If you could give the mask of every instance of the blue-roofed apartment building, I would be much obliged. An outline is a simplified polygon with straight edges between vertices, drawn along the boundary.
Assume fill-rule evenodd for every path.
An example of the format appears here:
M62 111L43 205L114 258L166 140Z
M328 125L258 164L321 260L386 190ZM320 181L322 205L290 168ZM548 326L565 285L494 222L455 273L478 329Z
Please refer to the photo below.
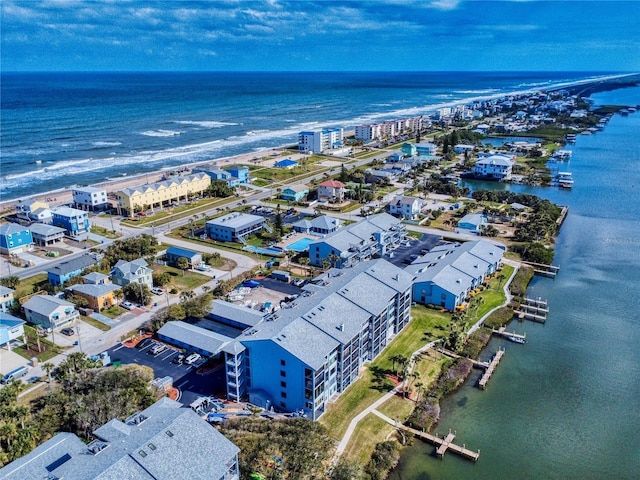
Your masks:
M52 221L53 225L65 229L67 235L75 237L89 232L90 228L90 224L87 212L73 208L67 207L58 207L52 210Z
M265 228L265 219L261 216L243 213L234 212L223 216L207 221L205 225L206 232L208 237L214 240L229 242L239 241L243 243L243 237L251 234Z
M190 408L182 408L182 404L164 397L146 409L131 416L123 421L114 419L93 431L94 440L87 445L75 434L62 432L37 447L31 452L0 469L0 478L8 480L63 479L126 479L149 480L191 479L240 480L238 457L239 448L208 423Z
M33 240L30 228L11 223L10 224L0 225L0 253L9 254L15 254L25 252L31 250L33 245Z
M188 262L190 268L200 265L202 262L202 254L198 252L174 246L170 246L166 251L165 257L168 264L177 267L180 258L186 258Z
M63 284L72 278L81 275L86 268L96 265L96 260L90 255L83 255L83 256L69 260L47 270L48 280L50 284L55 286Z
M10 314L0 311L0 347L7 345L9 349L12 341L24 336L24 327L25 321Z
M427 305L432 304L452 311L466 302L471 292L480 286L488 276L494 274L500 267L503 256L506 250L504 246L485 240L462 243L449 243L437 246L425 255L420 257L405 269L415 278L412 290L413 301Z
M358 222L341 228L310 244L309 249L310 264L314 266L322 266L324 258L330 261L338 257L333 263L339 267L350 266L362 260L382 256L390 249L400 244L406 238L406 227L396 218L386 213L382 213L366 217Z
M75 305L59 298L47 295L35 295L22 305L23 307L27 321L32 324L37 325L45 329L57 329L62 327L71 325L80 318L80 314L76 309Z

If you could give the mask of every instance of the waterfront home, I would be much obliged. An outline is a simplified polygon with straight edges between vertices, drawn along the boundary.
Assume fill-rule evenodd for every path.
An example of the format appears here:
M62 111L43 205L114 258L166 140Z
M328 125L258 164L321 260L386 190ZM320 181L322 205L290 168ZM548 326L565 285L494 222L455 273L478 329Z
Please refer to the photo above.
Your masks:
M113 283L122 287L123 287L131 283L136 283L145 284L150 290L153 286L152 271L148 266L148 264L145 259L140 258L132 261L119 260L114 266L111 271L111 276Z
M298 134L298 150L303 153L307 154L314 153L323 153L324 151L337 148L342 147L343 143L343 128L331 128L333 129L328 129L312 131L303 131Z
M305 218L293 224L293 227L296 232L319 235L327 235L336 231L342 225L342 221L338 219L325 215L323 215L309 220Z
M107 193L104 189L88 186L86 187L77 187L72 189L72 195L75 208L83 210L94 211L99 211L109 209L110 205L107 198Z
M95 265L96 263L95 259L90 255L83 255L80 257L71 259L61 263L47 270L48 280L49 283L54 286L63 284L72 278L81 275L83 271L87 268Z
M475 147L474 145L462 144L456 144L454 147L454 152L457 154L463 154L467 152L472 153Z
M41 223L35 223L31 225L31 228L32 237L35 244L41 246L51 246L62 242L64 238L66 230L63 228Z
M334 266L341 267L354 265L363 260L382 256L389 250L400 244L406 238L406 227L396 218L386 213L381 213L366 217L358 222L339 229L314 242L309 245L309 259L311 265L321 267L324 259L330 261Z
M501 181L508 180L511 176L513 164L513 157L502 155L492 155L487 157L479 159L474 166L472 172L476 178Z
M420 212L423 205L424 201L416 197L404 196L398 196L388 204L389 211L392 215L396 215L408 219L415 219Z
M159 182L126 188L120 191L115 192L119 214L132 216L138 211L150 209L167 207L173 203L182 200L188 200L191 196L200 195L211 185L211 178L208 174L201 172L185 176L178 176Z
M482 226L487 224L487 220L485 215L478 213L474 214L468 214L461 218L458 222L458 229L468 230L472 233L479 234L482 232Z
M33 246L33 240L31 230L31 228L11 223L9 224L0 225L0 253L8 254L8 255L26 252L32 250Z
M178 267L179 262L180 258L186 258L188 262L188 267L191 268L198 266L202 263L202 254L198 252L174 246L170 246L166 251L165 256L167 263L172 266Z
M5 286L0 285L0 311L5 312L10 308L14 301L14 296L15 290Z
M297 202L301 201L307 196L309 192L309 188L306 186L301 184L285 186L280 193L280 197L284 200L288 201Z
M87 212L69 207L59 207L52 209L52 221L53 225L65 229L66 235L74 237L88 233L90 229L90 224Z
M226 168L225 170L230 173L232 177L230 181L236 182L236 180L238 184L245 184L249 183L249 171L248 167L240 165L233 165Z
M7 345L8 349L11 350L11 342L25 336L24 335L24 327L25 321L3 311L0 311L0 347Z
M332 203L340 203L344 201L344 197L346 190L345 184L339 181L335 180L326 180L318 185L318 198L323 199Z
M210 176L212 180L221 180L226 182L229 187L237 187L240 183L239 179L235 177L229 172L218 167L209 165L210 166L204 166L196 167L192 169L192 173L204 173Z
M207 236L213 240L229 242L244 242L244 237L265 228L266 223L264 217L250 214L235 212L207 221L205 227Z
M75 305L67 301L48 295L35 295L22 305L23 307L27 321L33 325L37 325L45 329L57 329L71 325L80 318L80 313L76 310Z
M286 159L280 160L275 162L274 165L275 168L290 169L292 169L298 166L298 162L288 158Z
M55 435L29 453L0 469L0 477L6 480L47 479L102 479L127 478L139 480L175 479L215 479L236 480L240 478L238 458L239 448L214 428L190 408L182 408L182 404L164 397L146 409L136 413L124 420L113 419L93 431L94 440L87 444L74 434L62 432Z
M15 206L17 219L31 221L40 221L37 217L36 212L40 212L41 216L45 212L49 212L49 203L38 199L27 199L25 200L19 200ZM49 221L51 217L50 212L48 215ZM48 223L47 221L42 223Z

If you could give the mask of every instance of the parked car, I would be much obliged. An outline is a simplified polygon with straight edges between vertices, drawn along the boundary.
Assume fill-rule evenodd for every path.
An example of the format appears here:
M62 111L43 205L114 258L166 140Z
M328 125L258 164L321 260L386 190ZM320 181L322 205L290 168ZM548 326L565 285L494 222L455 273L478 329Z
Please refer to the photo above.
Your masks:
M73 336L75 332L74 331L72 328L62 328L60 332L64 335L69 336Z
M164 292L161 288L155 287L151 289L151 292L156 295L160 295L164 294Z
M163 352L167 349L167 346L163 344L157 343L151 347L147 352L153 355L157 355Z
M171 363L178 364L183 364L183 363L185 359L185 355L184 354L180 354L178 355L172 359Z
M134 304L128 301L126 301L121 304L121 307L125 309L130 310L134 308Z
M192 365L193 364L202 358L200 354L196 353L192 353L187 357L186 358L184 362L188 365Z

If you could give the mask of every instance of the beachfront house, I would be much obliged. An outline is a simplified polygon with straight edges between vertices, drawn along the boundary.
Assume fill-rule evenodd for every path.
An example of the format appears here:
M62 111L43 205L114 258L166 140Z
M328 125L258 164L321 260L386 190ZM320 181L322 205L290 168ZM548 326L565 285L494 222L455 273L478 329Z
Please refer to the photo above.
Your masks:
M153 286L152 273L152 269L148 267L148 263L144 259L140 258L132 261L119 260L114 266L111 271L111 278L114 284L123 287L131 283L138 283L145 284L150 290Z
M186 258L188 262L188 268L194 268L202 263L202 254L198 252L174 246L170 246L166 251L165 258L168 264L177 268L181 257L182 258Z
M209 424L200 415L190 408L183 408L182 404L164 397L144 410L136 413L124 420L113 419L93 431L94 440L87 444L73 433L58 433L26 455L17 459L0 469L0 477L6 480L49 479L121 479L152 480L173 478L178 479L195 479L238 480L240 476L238 458L239 448Z
M437 145L429 142L420 142L415 145L416 149L416 152L419 157L423 157L428 158L435 157L437 154Z
M83 256L63 262L47 270L48 281L50 284L55 286L63 284L72 278L81 275L84 270L96 264L96 260L90 255L83 255Z
M25 321L3 311L0 311L0 347L6 345L9 350L11 349L11 342L19 339L24 336L24 327Z
M118 213L122 215L134 216L136 212L145 210L149 208L153 211L156 208L161 208L169 206L173 203L182 200L187 200L193 196L200 195L211 185L211 178L208 174L201 172L185 176L170 177L170 179L159 182L130 187L114 193L118 202Z
M284 187L280 193L280 197L284 200L294 202L298 202L303 200L309 194L309 189L306 185L298 184Z
M244 237L265 228L266 224L264 217L245 213L235 212L207 221L205 227L207 236L213 240L217 240L227 242L239 242L244 243Z
M71 325L81 317L74 304L59 298L47 295L35 295L23 304L24 313L28 322L38 326L47 330L52 329L57 329Z
M66 230L63 228L41 223L35 223L31 225L31 228L32 237L35 244L41 246L51 246L62 242L64 238Z
M59 207L52 209L52 221L53 225L65 229L66 235L73 237L87 234L90 229L90 223L87 212L69 207Z
M424 201L416 197L404 196L398 196L388 204L389 211L393 215L412 220L416 218L420 212L423 205Z
M458 222L457 228L460 230L465 230L471 233L478 234L482 233L482 227L487 224L487 220L486 216L480 213L476 213L474 214L468 214L461 218Z
M104 189L88 186L86 187L77 187L72 189L72 195L75 208L82 210L95 211L101 211L110 208L110 205L107 198L107 193Z
M14 296L15 290L5 286L0 285L0 311L7 312L13 303L14 301Z
M334 180L328 180L323 182L318 185L318 198L332 203L339 203L343 202L346 190L346 185L340 181Z
M406 236L406 227L396 218L386 213L382 213L366 217L358 222L341 228L310 244L309 249L309 261L312 266L323 267L323 260L328 260L333 266L340 267L352 266L363 260L382 256L389 250L400 244Z
M224 169L229 173L230 173L232 177L231 181L236 182L237 180L237 184L245 184L249 183L249 171L248 167L240 165L233 165Z
M52 217L48 202L36 199L28 199L24 200L19 200L16 206L16 217L20 219L32 222L51 223Z
M312 131L303 131L298 134L298 150L303 153L307 154L314 153L323 153L324 151L342 147L343 145L343 128L334 128L332 129L328 129Z
M472 172L475 177L481 179L501 181L507 180L511 178L513 163L513 159L511 156L501 155L492 155L484 158L480 158L473 167Z
M11 224L0 225L0 253L11 255L30 251L33 247L33 240L30 227L25 227L17 224L9 223Z

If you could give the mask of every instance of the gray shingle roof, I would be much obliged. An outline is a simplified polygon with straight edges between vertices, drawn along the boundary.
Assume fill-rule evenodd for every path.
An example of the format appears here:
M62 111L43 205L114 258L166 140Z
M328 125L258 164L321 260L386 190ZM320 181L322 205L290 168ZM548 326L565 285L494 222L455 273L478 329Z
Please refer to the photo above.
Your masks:
M50 315L59 307L71 307L75 309L74 304L59 298L47 295L35 295L22 305L24 308L48 317Z
M231 320L242 324L248 327L256 325L261 322L265 315L265 314L249 308L217 299L212 301L211 306L211 310L207 316L212 318L219 317Z
M83 255L83 256L69 260L58 265L48 270L47 269L47 273L51 273L58 276L62 276L95 265L96 263L95 259L89 255Z
M122 192L129 196L135 195L137 193L142 193L148 191L155 191L162 187L170 188L175 185L179 185L186 182L191 182L195 179L210 178L206 173L202 172L184 176L174 177L167 180L150 184L147 184L123 189Z
M0 235L10 235L17 234L22 232L29 231L29 227L24 227L20 225L9 223L10 224L0 225Z
M37 236L37 235L45 237L57 234L64 233L65 229L60 227L39 223L35 223L31 225L31 229L32 235Z
M148 263L143 259L142 258L129 262L122 260L118 261L113 268L112 272L118 271L121 272L122 277L126 279L136 278L140 274L137 272L141 269L149 270L147 269Z
M95 297L100 297L117 290L122 287L118 285L112 284L77 284L69 287L65 290L71 290L72 292L76 292L81 293Z
M261 216L243 213L234 212L205 222L208 225L213 225L222 226L230 228L239 229L246 226L264 222L266 220Z
M223 346L233 340L228 337L182 321L172 321L167 323L158 331L158 335L162 335L210 353L215 354L221 350Z
M370 216L354 224L349 225L338 230L311 244L320 243L325 243L334 248L342 252L347 251L351 245L356 245L367 244L371 242L371 238L374 233L390 230L392 226L401 224L396 218L386 213L381 213Z

